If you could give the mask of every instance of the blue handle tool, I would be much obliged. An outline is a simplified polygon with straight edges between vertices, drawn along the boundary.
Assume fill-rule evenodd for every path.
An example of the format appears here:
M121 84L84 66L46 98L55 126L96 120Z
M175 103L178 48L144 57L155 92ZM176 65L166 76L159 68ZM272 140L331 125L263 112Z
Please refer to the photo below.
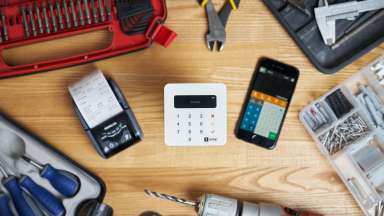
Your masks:
M33 165L39 169L40 171L40 175L44 178L46 178L55 189L63 195L67 197L71 197L75 196L78 192L80 188L80 181L78 177L71 173L66 171L57 169L50 165L51 164L42 165L39 163L26 156L21 157L29 163Z
M30 177L26 176L22 176L19 181L20 185L30 193L40 205L46 209L52 216L61 216L65 215L65 208L59 199L58 199L50 192L46 189L39 185L34 182Z
M13 216L13 215L10 209L9 204L10 201L8 197L4 194L0 194L0 215L5 216Z

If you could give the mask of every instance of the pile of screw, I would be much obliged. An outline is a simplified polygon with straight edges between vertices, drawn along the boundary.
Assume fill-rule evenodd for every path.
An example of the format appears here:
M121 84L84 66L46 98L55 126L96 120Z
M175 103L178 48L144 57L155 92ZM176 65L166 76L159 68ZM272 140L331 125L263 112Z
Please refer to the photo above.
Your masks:
M325 148L326 148L330 155L332 155L336 153L355 141L364 136L369 132L369 128L366 122L356 113L354 113L344 121L338 125L331 129L323 135L318 138Z

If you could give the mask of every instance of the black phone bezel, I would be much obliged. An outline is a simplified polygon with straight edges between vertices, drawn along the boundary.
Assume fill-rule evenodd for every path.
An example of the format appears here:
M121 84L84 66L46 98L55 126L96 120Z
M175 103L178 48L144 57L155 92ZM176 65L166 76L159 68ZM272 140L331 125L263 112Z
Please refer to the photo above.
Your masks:
M247 142L251 143L270 150L275 148L280 135L281 131L283 125L294 93L297 83L299 76L299 71L296 67L265 57L264 57L259 60L248 88L247 94L243 104L239 119L237 121L235 133L236 137ZM273 141L265 137L241 129L240 126L242 120L250 97L253 89L254 84L257 79L259 73L259 69L262 65L265 67L290 77L295 78L294 88L291 95L288 99L288 103L287 108L284 113L283 119L279 128L276 139Z

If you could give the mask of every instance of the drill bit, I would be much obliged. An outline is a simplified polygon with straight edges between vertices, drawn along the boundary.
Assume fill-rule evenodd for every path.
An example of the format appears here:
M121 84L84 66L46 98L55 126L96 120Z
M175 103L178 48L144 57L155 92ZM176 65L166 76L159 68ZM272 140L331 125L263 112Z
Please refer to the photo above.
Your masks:
M54 13L54 10L52 2L51 1L48 3L49 9L49 11L51 15L52 24L53 28L53 32L57 32L58 28L57 30L57 24L56 17Z
M190 201L185 199L179 198L174 196L161 193L155 192L145 189L144 192L149 196L157 198L174 202L181 204L187 205L195 207L199 204L198 203L194 201Z
M81 5L81 0L77 0L76 5L77 3L78 13L79 18L80 22L81 27L82 26L86 25L85 24L84 18Z
M38 26L39 30L39 34L43 34L44 33L43 29L42 20L40 16L40 9L36 1L34 5L34 6L37 19Z
M59 26L60 30L63 30L64 29L64 25L62 16L60 3L59 0L56 0L55 5L56 3L57 14L59 22Z
M74 0L70 0L70 6L73 20L74 26L77 27L78 25L77 17L74 4Z
M85 15L86 15L87 24L91 24L92 23L89 9L88 4L88 0L83 0L84 2Z
M32 5L31 4L28 8L28 11L30 19L32 31L33 36L37 36L37 33L36 26L34 18Z
M27 22L26 13L26 8L23 6L21 6L20 9L22 15L22 19L24 30L24 34L26 38L29 38L30 34L29 31L29 27Z
M49 21L47 13L46 3L43 3L42 5L42 9L43 15L45 26L46 33L48 33L48 35L51 31L50 28Z
M111 2L109 0L105 0L104 5L105 6L108 19L109 20L113 19L112 18L111 6Z
M97 23L98 23L97 13L97 9L95 5L95 0L90 0L92 13L95 25Z
M102 4L102 0L98 0L99 12L101 19L102 23L103 22L105 21L105 15L104 8Z

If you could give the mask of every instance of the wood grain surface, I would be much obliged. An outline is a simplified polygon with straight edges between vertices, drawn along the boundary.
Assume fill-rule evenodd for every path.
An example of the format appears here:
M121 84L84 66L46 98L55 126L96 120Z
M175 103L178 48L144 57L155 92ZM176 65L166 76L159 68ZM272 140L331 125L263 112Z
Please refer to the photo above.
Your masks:
M304 106L356 72L384 52L384 46L379 47L339 72L335 75L325 75L318 72L262 3L258 0L243 0L240 10L233 14L228 25L228 41L223 53L208 52L205 46L204 37L207 27L204 11L194 0L168 0L169 11L167 25L179 34L178 39L167 49L155 45L145 50L92 63L34 75L0 80L0 108L73 159L93 171L105 181L107 186L106 202L114 207L115 215L138 215L147 210L153 210L165 215L194 215L193 209L146 197L143 192L145 188L189 198L195 198L204 192L216 193L250 201L263 201L274 202L295 208L309 210L327 215L350 216L362 215L361 211L330 165L320 153L315 144L306 132L298 119L298 113ZM99 68L115 79L123 90L133 109L145 133L145 140L108 160L104 160L99 157L85 135L73 111L67 90L67 86L93 70ZM225 83L228 89L228 142L224 147L172 148L165 146L163 139L163 88L165 84L177 82L218 82ZM268 56L297 66L302 73L277 148L271 152L237 140L232 133L252 74L257 61L262 56ZM95 33L87 40L74 39L56 43L61 48L72 46L89 48L89 41L104 39L100 42L93 42L92 46L99 46L105 39L105 35ZM8 52L9 58L20 58L24 61L35 57L24 52ZM43 51L50 51L52 56L60 54L59 50L43 44L38 48ZM214 1L217 6L224 1Z

